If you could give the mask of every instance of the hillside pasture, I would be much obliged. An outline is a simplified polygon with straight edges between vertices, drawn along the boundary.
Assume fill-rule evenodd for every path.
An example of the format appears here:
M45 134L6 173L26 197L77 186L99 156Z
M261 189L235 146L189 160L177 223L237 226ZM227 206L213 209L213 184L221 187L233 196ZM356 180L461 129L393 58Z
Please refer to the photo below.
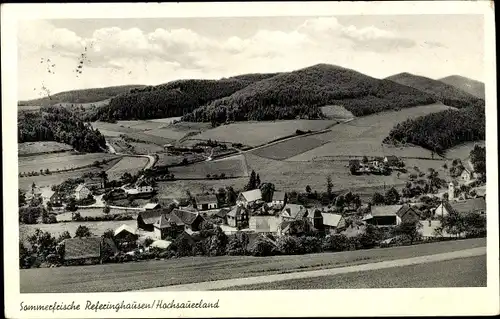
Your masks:
M118 180L123 174L128 172L132 175L134 175L140 171L145 167L149 160L145 157L131 157L127 156L122 158L121 160L112 167L106 171L109 180Z
M319 147L327 142L317 139L313 136L309 136L299 137L280 142L264 147L251 151L252 154L263 157L272 159L281 160L286 159Z
M239 122L226 125L222 125L189 138L195 140L214 140L231 143L242 143L243 145L254 146L262 145L269 142L282 138L295 135L297 130L308 131L321 131L337 123L335 120L278 120L280 121L258 122Z
M116 123L112 123L97 121L98 122L93 122L91 123L92 127L101 131L101 130L109 132L130 133L136 132L139 130L135 130L129 127Z
M459 145L448 150L445 154L446 158L453 159L459 159L463 160L467 159L470 155L470 151L472 151L476 145L483 147L485 147L485 141L478 141L476 142L472 142Z
M123 135L127 138L131 139L133 141L138 142L155 144L159 146L161 146L175 142L175 139L160 136L148 134L148 133L152 131L148 131L142 132L139 131L135 132L123 133Z
M67 144L51 141L43 141L39 142L30 142L18 143L18 156L26 156L40 154L60 152L73 150L72 146Z
M77 210L81 217L104 217L105 215L102 208L81 208ZM127 214L131 215L135 218L138 214L138 210L132 209L124 209L110 208L110 214L112 215ZM58 222L72 222L72 212L63 212L65 213L57 214L56 218Z
M155 129L147 131L142 132L147 135L152 136L152 138L157 137L166 139L172 142L173 142L182 138L188 133L184 131L180 131L169 128L158 128L160 129Z
M166 124L170 124L174 122L174 121L178 121L182 118L180 117L169 117L171 118L167 118L153 119L149 120L149 122L154 122Z
M43 168L44 172L47 168L50 172L55 172L59 170L64 170L75 169L86 166L91 165L96 161L110 160L118 157L116 155L105 153L97 153L77 154L69 152L64 153L58 153L39 155L24 157L20 157L18 163L19 173L38 172Z
M390 131L395 125L408 119L448 109L451 108L442 104L433 104L422 106L402 109L398 111L390 111L357 118L351 121L337 125L331 128L329 132L314 135L314 138L322 140L328 143L294 157L287 159L291 161L309 161L320 158L340 156L376 156L393 155L407 157L417 157L432 158L432 153L422 148L413 146L401 147L390 147L382 144L383 139L388 135Z
M224 174L228 178L244 177L248 176L248 172L245 157L241 155L236 156L224 159L206 162L207 161L191 164L193 165L173 167L169 170L175 175L175 179L206 179L208 174L211 176Z
M182 180L158 182L157 184L158 188L158 198L171 199L187 198L186 192L189 191L192 195L216 191L220 188L233 187L237 192L243 190L244 186L249 182L247 176L242 178L238 178L219 180Z
M184 156L176 155L172 155L164 153L160 154L158 154L158 159L155 165L156 166L168 166L180 164L184 158Z
M329 118L338 119L348 119L356 117L349 111L342 106L338 105L328 105L320 108L323 115Z

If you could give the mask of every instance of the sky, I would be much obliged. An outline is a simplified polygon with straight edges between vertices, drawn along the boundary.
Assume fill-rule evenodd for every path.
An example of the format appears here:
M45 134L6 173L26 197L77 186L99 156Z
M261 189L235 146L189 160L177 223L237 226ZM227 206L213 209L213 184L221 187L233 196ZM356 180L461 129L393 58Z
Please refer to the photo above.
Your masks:
M451 75L459 75L483 81L484 38L483 17L479 15L418 15L364 16L191 18L20 20L18 24L18 100L36 98L69 90L131 84L155 85L178 79L195 78L215 79L241 74L291 71L320 63L328 63L352 69L380 79L403 71L436 79Z

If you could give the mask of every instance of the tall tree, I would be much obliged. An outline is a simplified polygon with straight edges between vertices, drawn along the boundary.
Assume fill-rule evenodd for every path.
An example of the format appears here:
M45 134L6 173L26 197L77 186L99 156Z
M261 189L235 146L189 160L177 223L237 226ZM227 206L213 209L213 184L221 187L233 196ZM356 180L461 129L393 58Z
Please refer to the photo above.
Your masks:
M327 176L327 194L330 199L334 198L333 197L333 184L330 176Z

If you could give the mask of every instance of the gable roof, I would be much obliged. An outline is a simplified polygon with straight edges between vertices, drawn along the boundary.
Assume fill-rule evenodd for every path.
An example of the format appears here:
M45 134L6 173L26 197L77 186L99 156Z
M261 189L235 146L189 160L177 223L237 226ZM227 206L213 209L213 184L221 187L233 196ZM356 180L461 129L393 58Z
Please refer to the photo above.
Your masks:
M250 217L251 221L250 223L251 227L255 227L254 231L256 232L260 232L271 233L277 232L280 222L280 218L273 216L252 216Z
M117 236L119 233L124 232L128 232L132 234L136 235L136 230L129 226L125 224L124 224L120 226L114 231L114 236Z
M156 209L154 210L142 211L139 213L139 217L141 217L144 223L147 224L154 224L159 219L162 214L162 210L160 209Z
M388 155L387 157L386 155L384 159L387 159L387 161L397 161L398 159L399 158L394 155Z
M86 188L85 184L80 184L76 187L75 192L79 192L80 191L84 188Z
M227 214L227 216L234 217L240 216L241 214L245 212L248 213L248 211L243 207L239 206L235 206L234 208L230 210Z
M173 223L174 224L178 226L184 225L184 223L177 215L173 214L162 214L159 219L155 222L154 227L161 229L171 227Z
M336 227L337 227L339 223L342 218L342 215L338 214L330 213L321 213L321 214L323 218L323 224L327 226Z
M464 201L450 202L445 202L450 206L446 207L449 211L449 207L454 211L458 213L466 213L473 212L486 211L486 202L484 198L482 197L477 197L479 198L469 199Z
M371 216L375 217L380 216L397 216L398 211L402 208L403 205L383 205L379 206L372 206L371 209Z
M150 210L153 209L157 208L159 205L159 203L148 203L146 204L145 204L143 208L146 209Z
M416 213L419 216L421 216L421 214L419 210L414 207L413 207L409 205L405 204L396 212L397 216L401 217L407 213L408 211L412 211Z
M195 241L191 235L190 235L185 231L184 231L180 234L179 234L175 240L176 244L177 243L181 241L186 241L191 244L194 244L195 242Z
M281 231L285 231L289 228L292 223L292 221L286 220L285 220L281 222L279 226L281 230Z
M284 192L276 192L276 190L273 194L272 199L272 201L284 201L285 199L286 193Z
M212 194L208 194L210 195L199 195L195 196L196 204L200 205L201 204L217 203L218 201L216 195Z
M110 238L103 238L103 243L102 241L103 246L106 246L111 249L112 253L115 254L118 252L118 248L116 246L115 242Z
M257 200L261 200L262 198L261 190L259 189L254 189L256 190L245 191L247 192L242 192L240 195L248 202L252 202Z
M230 211L231 210L227 208L223 208L221 209L213 215L220 218L222 218L226 217L226 216Z
M296 204L286 204L282 211L282 215L283 213L286 215L290 216L291 218L298 219L302 218L306 216L308 211L307 210L304 206Z
M64 260L72 260L90 258L99 258L101 255L101 237L89 237L87 238L72 238L64 240L65 246Z
M185 225L192 225L195 220L199 217L204 218L196 212L187 211L187 210L174 209L170 214L170 215L174 215L180 219Z

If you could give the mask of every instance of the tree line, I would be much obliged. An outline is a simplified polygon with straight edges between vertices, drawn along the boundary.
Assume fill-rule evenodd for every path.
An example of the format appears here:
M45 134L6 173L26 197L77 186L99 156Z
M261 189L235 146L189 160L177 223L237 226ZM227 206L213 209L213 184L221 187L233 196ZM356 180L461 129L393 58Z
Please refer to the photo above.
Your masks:
M68 110L62 107L55 107L49 106L35 112L20 112L18 118L18 142L54 141L69 144L77 151L90 152L99 152L105 149L105 138L97 129L93 129L91 125L84 122Z

